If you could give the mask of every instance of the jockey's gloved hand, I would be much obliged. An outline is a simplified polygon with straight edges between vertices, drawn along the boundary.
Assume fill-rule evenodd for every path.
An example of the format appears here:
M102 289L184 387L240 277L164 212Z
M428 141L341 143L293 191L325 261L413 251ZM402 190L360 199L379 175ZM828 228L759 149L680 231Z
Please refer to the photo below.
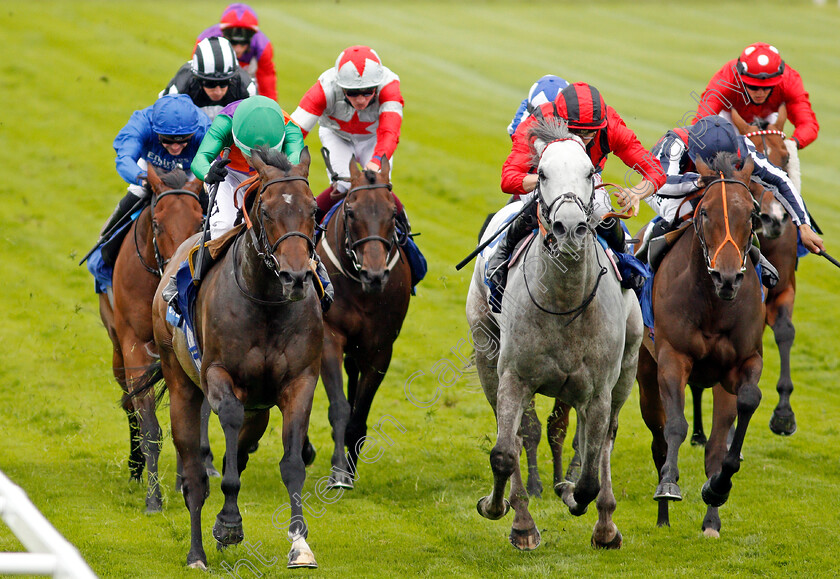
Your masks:
M220 183L224 180L228 173L226 165L230 163L232 159L218 159L213 162L204 179L204 182L211 185Z

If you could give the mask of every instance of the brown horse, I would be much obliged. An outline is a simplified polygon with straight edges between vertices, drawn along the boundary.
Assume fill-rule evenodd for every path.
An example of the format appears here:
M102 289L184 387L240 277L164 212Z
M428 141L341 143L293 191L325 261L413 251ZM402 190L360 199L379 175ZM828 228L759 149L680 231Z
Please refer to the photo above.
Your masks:
M748 260L747 252L753 232L754 205L748 186L753 167L751 158L740 172L734 169L731 155L723 153L716 157L710 169L699 159L697 166L706 183L705 193L695 212L693 234L684 234L664 258L654 279L653 296L655 345L647 337L641 349L637 376L640 386L640 402L643 419L653 435L652 454L660 478L654 497L659 502L658 525L670 525L667 502L680 500L678 460L679 448L687 436L688 424L684 417L685 387L688 382L714 388L713 426L705 451L705 468L708 479L702 490L702 498L708 506L702 529L709 536L719 536L721 523L717 509L728 499L732 477L740 468L740 454L749 422L761 399L758 383L762 367L762 337L764 314L760 280ZM726 437L737 415L737 425L732 442L727 451Z
M187 181L187 174L180 170L159 175L149 166L147 180L152 200L130 227L123 241L114 267L112 295L100 293L100 314L113 345L112 372L125 393L133 391L135 384L157 357L152 326L152 301L163 269L180 244L200 228L202 221L202 210L198 193L203 184L200 180ZM158 476L158 463L161 441L161 431L157 420L153 392L140 397L123 397L123 407L128 416L130 435L129 469L133 480L140 481L145 466L148 474L146 512L159 512L162 504Z
M325 316L324 347L320 372L330 402L329 419L333 430L334 446L330 484L334 487L353 488L357 460L367 433L367 419L374 396L389 367L394 342L398 336L409 305L411 286L410 269L397 240L395 221L397 209L391 190L388 160L383 158L380 172L361 171L353 157L350 163L351 185L343 204L332 217L318 245L318 251L327 267L335 289L335 301ZM342 363L348 374L348 397L344 395Z
M247 226L235 238L230 248L208 273L198 289L194 319L197 343L202 354L201 370L197 373L188 353L183 331L172 327L166 320L167 304L162 296L165 283L158 288L153 307L155 338L159 348L161 367L170 395L173 440L184 465L183 495L190 514L191 544L186 563L192 567L206 568L207 561L201 537L201 510L209 491L208 478L200 457L200 408L205 395L223 427L226 447L221 487L226 499L212 532L220 548L243 541L242 519L237 502L241 476L250 455L266 429L271 407L278 406L282 414L284 454L279 466L289 497L301 497L306 472L302 455L321 358L323 331L320 302L313 288L314 220L316 204L307 181L311 157L306 149L294 167L281 153L260 147L250 159L259 175L250 209L245 214ZM291 500L289 567L316 567L314 556L306 541L308 532L300 500ZM198 235L183 243L164 275L168 280L194 245Z

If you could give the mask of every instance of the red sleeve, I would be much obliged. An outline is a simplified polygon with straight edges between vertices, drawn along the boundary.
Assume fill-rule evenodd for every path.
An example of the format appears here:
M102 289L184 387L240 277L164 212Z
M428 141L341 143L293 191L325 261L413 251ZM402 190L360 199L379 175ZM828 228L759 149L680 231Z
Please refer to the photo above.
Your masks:
M729 111L739 100L743 102L744 98L740 88L740 81L736 79L733 68L737 61L733 60L723 66L710 80L699 101L696 117L693 122L704 117L718 114L722 111ZM692 92L693 96L696 100L696 93Z
M380 111L377 130L377 141L373 156L375 160L384 156L391 159L399 142L404 102L399 86L399 81L395 81L389 83L381 89L378 96L380 103Z
M303 116L298 123L303 131L304 137L306 137L317 121L326 109L327 105L326 95L319 80L303 95L298 107L307 113L312 117Z
M273 100L277 101L277 83L275 67L273 61L273 48L270 42L266 46L259 58L257 64L257 82L259 94L267 97Z
M805 91L801 77L798 72L788 67L781 88L784 94L783 99L785 103L789 120L794 125L795 130L792 138L798 142L798 147L802 149L817 139L819 129L819 125L809 99L809 94Z
M502 166L501 188L504 193L526 195L522 182L526 175L533 172L535 168L532 163L532 153L530 140L527 135L535 121L533 114L519 125L512 138L512 150Z
M615 110L608 106L607 110L608 124L607 130L610 149L629 167L654 184L657 190L666 183L666 176L659 161L645 148L641 144L633 131L629 129Z

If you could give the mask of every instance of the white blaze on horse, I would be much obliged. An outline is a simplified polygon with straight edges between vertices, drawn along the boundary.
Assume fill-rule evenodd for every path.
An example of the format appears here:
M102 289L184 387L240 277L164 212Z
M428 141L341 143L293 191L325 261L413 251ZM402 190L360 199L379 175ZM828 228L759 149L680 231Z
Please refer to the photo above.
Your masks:
M564 123L551 119L539 123L531 132L539 162L540 230L530 241L510 271L500 314L493 314L487 304L488 290L484 283L486 256L478 256L467 300L467 316L474 341L479 378L497 419L498 439L489 457L495 480L491 495L480 500L476 508L483 517L499 520L512 505L515 511L510 540L517 549L530 550L539 546L540 535L528 509L528 497L518 466L522 442L519 430L523 414L537 392L573 405L578 415L582 461L579 479L563 481L554 488L574 515L582 515L595 498L599 516L592 535L593 547L620 548L622 536L610 518L617 504L611 488L610 458L617 427L618 413L630 393L634 380L643 327L639 304L633 292L621 289L605 251L594 234L593 199L594 169L581 141L568 132ZM504 498L506 483L512 477L509 503Z

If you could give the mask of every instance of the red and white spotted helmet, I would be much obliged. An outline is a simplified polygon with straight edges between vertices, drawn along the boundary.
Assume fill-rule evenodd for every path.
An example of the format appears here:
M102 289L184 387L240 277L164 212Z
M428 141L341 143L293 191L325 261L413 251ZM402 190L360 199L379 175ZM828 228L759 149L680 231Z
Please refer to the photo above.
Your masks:
M338 86L344 89L360 89L378 86L382 82L385 72L378 54L368 46L359 45L347 48L338 56L335 66Z
M785 67L785 63L781 58L777 47L764 43L754 43L745 48L737 61L737 70L745 84L754 86L769 87L775 86L781 82Z

